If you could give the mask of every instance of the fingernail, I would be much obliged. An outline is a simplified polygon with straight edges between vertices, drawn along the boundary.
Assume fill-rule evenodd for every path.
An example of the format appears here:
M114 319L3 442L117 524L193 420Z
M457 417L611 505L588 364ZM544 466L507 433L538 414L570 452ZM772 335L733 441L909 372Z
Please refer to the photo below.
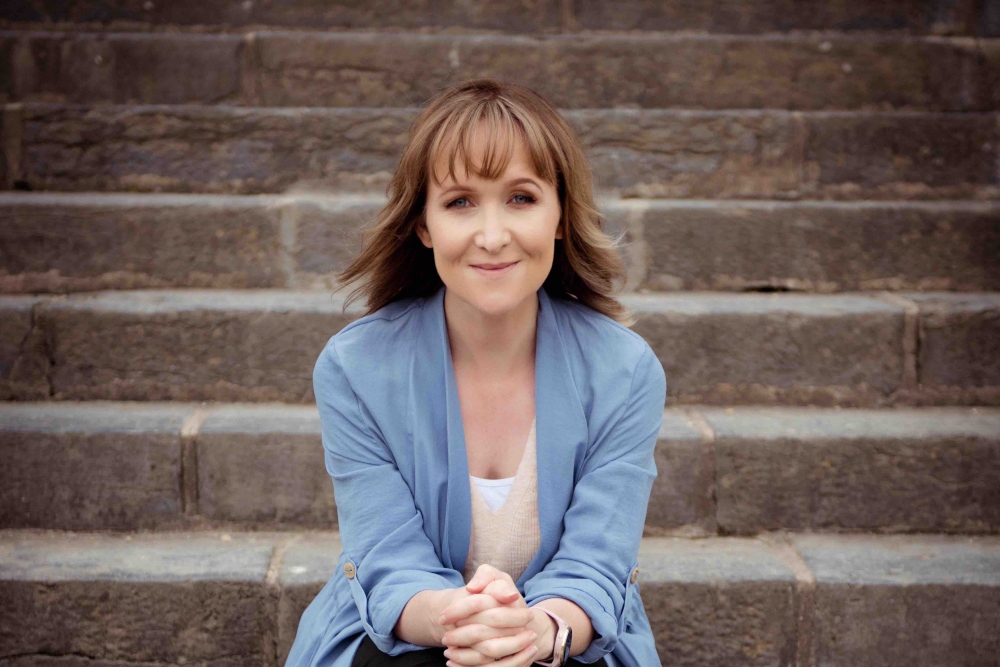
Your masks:
M534 654L539 649L535 646L530 646L528 653L530 654Z
M538 637L537 633L533 632L532 633L529 640L529 641L534 642L537 638Z
M446 619L446 616L442 614L439 618L439 624L444 624Z

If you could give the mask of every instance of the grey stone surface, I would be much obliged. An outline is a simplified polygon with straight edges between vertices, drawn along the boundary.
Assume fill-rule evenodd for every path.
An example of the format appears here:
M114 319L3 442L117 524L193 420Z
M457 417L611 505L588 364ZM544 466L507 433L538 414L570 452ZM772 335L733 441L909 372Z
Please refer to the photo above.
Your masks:
M6 5L3 20L13 25L28 23L47 24L70 22L78 24L146 26L171 24L216 27L271 25L334 28L452 28L501 30L514 33L553 32L565 27L604 30L682 30L729 33L751 33L796 30L877 31L924 34L997 34L986 32L989 3L978 14L972 0L916 2L909 0L873 0L805 6L784 0L733 0L715 8L693 0L620 0L611 7L597 0L581 0L568 6L549 0L526 6L520 2L475 0L458 4L450 2L348 0L335 3L307 0L245 2L236 0L209 3L185 0L168 3L139 3L135 0L12 0Z
M729 33L747 33L798 30L868 31L943 34L977 33L976 10L969 0L917 2L909 0L865 1L846 3L813 3L806 5L780 0L730 2L720 5L712 5L692 0L623 0L610 5L600 0L580 0L574 3L574 16L581 26L588 29L634 30L692 30Z
M640 316L633 329L647 340L658 355L668 377L668 403L736 403L838 405L881 405L899 386L902 370L902 308L860 294L835 295L683 293L624 295L621 300Z
M543 0L526 5L516 0L474 0L458 3L441 0L343 0L333 3L322 0L297 0L293 1L259 0L249 3L244 0L228 0L208 2L193 0L148 3L135 0L84 0L31 2L23 0L12 0L5 9L3 19L11 24L36 23L47 24L69 22L95 25L124 25L143 29L151 25L169 24L202 27L250 27L264 25L315 28L454 28L519 32L551 31L560 30L563 7L554 0Z
M734 538L716 538L689 540L662 538L645 538L639 554L639 589L656 641L661 661L666 665L738 664L747 665L794 664L797 637L795 580L791 571L759 541Z
M3 64L12 80L15 99L53 102L102 103L158 103L163 104L216 103L234 100L239 96L241 83L239 55L242 39L239 35L198 35L178 33L83 33L75 30L67 32L1 32L0 39L11 43L11 58Z
M485 75L518 82L536 90L560 108L613 108L618 107L722 109L778 108L812 110L901 108L946 111L988 111L996 108L992 86L998 81L989 61L960 41L853 37L842 39L832 35L763 37L643 34L579 34L532 36L398 34L389 44L379 33L261 33L253 41L258 54L254 103L264 106L419 106L448 85ZM966 73L960 82L952 75L957 69Z
M361 248L361 228L373 226L378 214L387 201L384 197L360 197L313 198L294 198L283 207L282 211L287 224L294 230L295 238L291 254L297 283L302 286L338 286L333 275L346 268L358 255Z
M34 322L33 310L40 301L38 297L25 295L0 297L0 399L9 400L15 397L23 399L41 399L49 396L49 383L47 375L49 370L45 342Z
M994 409L924 407L917 410L812 410L804 408L740 408L699 410L715 432L716 490L719 529L728 534L754 534L763 530L876 530L886 532L1000 532L1000 412Z
M0 194L0 242L5 247L0 272L0 292L68 292L97 290L184 287L206 288L289 287L282 254L279 201L272 197L217 197L193 195L90 195L30 194Z
M276 536L259 535L231 537L225 542L220 535L186 534L116 536L85 534L18 534L5 532L0 539L0 651L4 655L85 655L94 660L224 665L271 664L276 633L274 603L262 585Z
M115 404L65 405L40 403L16 404L0 405L0 457L5 462L0 469L0 527L33 527L81 530L123 530L153 527L177 521L183 509L180 490L181 468L180 430L185 418L194 410L191 406Z
M209 519L241 522L279 524L283 527L302 525L330 529L338 524L332 483L325 466L318 414L314 406L263 405L224 407L214 411L203 424L197 438L199 513Z
M593 167L597 191L605 196L730 199L913 199L1000 198L1000 178L995 171L995 146L1000 145L1000 130L993 114L867 113L835 114L753 110L601 109L563 111L564 117L577 131ZM25 183L33 189L260 193L288 191L384 191L416 114L414 109L241 109L230 107L86 107L30 104L24 107L22 162Z
M655 461L658 473L652 488L646 516L646 532L693 530L698 532L715 533L715 511L713 506L711 485L714 472L710 461L706 460L705 447L700 434L681 410L667 409L665 413L655 453Z
M196 290L183 291L143 290L63 296L48 303L38 314L40 325L60 342L53 351L54 366L50 373L55 399L275 401L301 403L312 399L311 372L317 356L330 337L360 313L354 303L345 315L341 314L342 303L321 292L291 292L249 289L232 291ZM110 349L106 343L108 334L115 337L116 345Z
M281 592L278 609L278 665L284 664L296 635L299 621L303 612L335 572L336 564L342 549L339 533L324 533L304 534L287 548L283 555L279 577Z
M817 587L813 648L816 664L907 665L986 665L994 662L1000 650L1000 537L947 539L936 535L894 536L890 537L798 535L792 541L816 577Z
M641 286L653 290L717 290L782 289L824 292L851 290L995 290L1000 288L1000 207L994 202L762 202L747 201L713 202L662 201L652 200L633 203L641 219L642 235L649 263Z
M12 76L19 100L167 104L200 103L238 103L256 106L408 107L422 105L442 89L459 82L483 76L516 81L539 92L559 108L646 108L740 109L990 111L997 108L997 62L981 53L991 45L970 49L967 39L876 36L800 35L761 36L634 33L574 33L559 35L446 34L397 32L388 40L384 33L361 31L308 32L259 30L247 41L241 35L164 32L103 33L5 32L0 37L16 41Z
M918 365L921 384L941 386L995 386L1000 384L1000 293L971 294L939 293L902 294L918 304L920 311L920 343Z

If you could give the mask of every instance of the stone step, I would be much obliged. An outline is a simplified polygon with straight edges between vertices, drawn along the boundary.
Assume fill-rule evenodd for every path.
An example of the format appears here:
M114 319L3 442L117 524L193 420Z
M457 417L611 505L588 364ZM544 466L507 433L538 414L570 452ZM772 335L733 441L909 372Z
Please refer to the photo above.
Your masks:
M865 202L609 199L598 202L612 234L626 233L621 253L630 269L627 290L780 290L822 292L883 289L896 290L998 291L1000 280L1000 201ZM4 248L0 270L0 293L36 293L148 288L259 288L334 289L338 284L334 275L346 267L360 249L360 228L375 219L386 197L345 195L321 196L293 195L269 196L37 193L0 193L0 245Z
M834 535L772 533L753 538L722 537L699 539L644 537L639 552L639 589L663 665L727 664L752 665L798 664L881 666L987 665L995 662L1000 634L1000 537ZM333 575L342 546L339 533L183 533L120 535L0 530L0 660L9 665L147 665L151 663L279 666L284 664L303 610Z
M800 4L779 0L729 0L725 3L706 4L682 0L618 0L612 4L589 0L570 3L548 0L527 4L514 0L467 0L461 3L414 1L344 1L323 4L310 0L288 0L284 2L233 0L206 2L183 0L138 3L134 0L7 0L0 16L0 25L13 26L23 25L69 27L127 27L133 29L173 29L177 26L192 26L200 30L253 29L262 26L282 26L315 29L421 29L484 30L531 34L581 30L687 31L721 33L760 33L802 30L873 31L915 34L957 34L1000 35L1000 14L993 3L970 0L862 0L849 3Z
M975 404L1000 405L1000 293L847 293L832 295L692 292L621 295L621 301L638 315L633 329L649 342L666 370L668 404L773 404L860 407ZM64 295L0 295L0 400L193 400L313 403L311 375L316 358L331 336L364 311L358 300L344 310L345 291L335 293L295 290L190 290L111 291Z
M747 110L592 109L562 111L578 133L594 170L596 190L603 196L723 199L1000 199L1000 173L996 168L1000 147L1000 115L993 113L944 114L919 112L803 112ZM419 109L358 109L248 108L215 106L13 105L6 105L3 115L4 169L2 183L6 188L38 190L249 193L318 191L342 193L358 190L383 194Z
M1000 408L936 407L895 410L692 406L666 409L656 453L658 472L646 516L646 534L682 536L749 535L771 530L973 533L1000 533ZM333 487L325 466L316 406L122 402L0 403L0 527L82 530L136 530L329 528L338 525Z
M0 100L133 104L222 103L272 107L418 107L448 85L483 76L516 81L538 91L557 106L568 108L656 108L737 109L988 111L1000 108L1000 42L991 39L876 35L829 35L571 34L536 36L355 32L290 32L263 30L244 35L177 33L105 33L0 31L0 52L7 52L6 71L0 74Z

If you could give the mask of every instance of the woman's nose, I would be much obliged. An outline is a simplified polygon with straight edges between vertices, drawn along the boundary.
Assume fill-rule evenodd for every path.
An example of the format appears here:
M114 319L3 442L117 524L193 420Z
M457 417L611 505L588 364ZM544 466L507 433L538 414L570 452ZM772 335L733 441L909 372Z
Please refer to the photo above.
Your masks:
M476 236L477 245L490 252L494 252L510 242L510 233L503 215L490 207L486 207L481 218L481 227Z

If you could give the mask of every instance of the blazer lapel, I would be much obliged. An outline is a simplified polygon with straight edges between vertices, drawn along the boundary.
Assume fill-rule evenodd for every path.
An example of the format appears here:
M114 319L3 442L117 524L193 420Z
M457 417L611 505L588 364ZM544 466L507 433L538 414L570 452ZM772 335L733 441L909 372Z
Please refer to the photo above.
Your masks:
M443 287L424 304L421 338L411 377L411 415L423 413L431 419L413 419L415 482L418 488L430 488L431 502L444 496L447 505L443 508L421 508L429 533L444 539L439 549L443 565L463 572L468 555L471 529L471 492L463 423L444 311L444 292ZM576 389L551 298L542 286L537 292L539 301L536 337L535 404L536 454L541 547L515 583L519 588L545 566L558 547L564 515L570 504L576 471L582 462L588 440L586 417ZM442 479L441 460L447 461L446 479ZM433 388L444 386L444 397ZM434 520L435 516L443 516L443 525ZM419 432L425 424L431 432Z
M576 472L582 464L588 441L587 420L572 376L570 362L565 349L552 299L543 287L538 289L539 305L536 339L535 403L536 407L536 443L539 520L541 536L541 546L528 566L515 583L519 588L545 566L557 549L562 533L563 518L570 503L575 482Z

